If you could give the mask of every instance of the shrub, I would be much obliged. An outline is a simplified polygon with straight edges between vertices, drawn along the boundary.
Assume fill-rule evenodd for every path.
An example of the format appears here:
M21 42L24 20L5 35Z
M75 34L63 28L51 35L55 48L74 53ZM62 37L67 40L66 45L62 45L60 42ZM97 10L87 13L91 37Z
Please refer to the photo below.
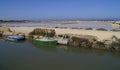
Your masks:
M99 29L95 29L98 30L103 31L107 31L107 29L101 28L97 28Z
M117 31L115 32L119 31L120 31L120 30L111 29L113 30L110 31Z
M86 30L92 30L92 28L86 28Z

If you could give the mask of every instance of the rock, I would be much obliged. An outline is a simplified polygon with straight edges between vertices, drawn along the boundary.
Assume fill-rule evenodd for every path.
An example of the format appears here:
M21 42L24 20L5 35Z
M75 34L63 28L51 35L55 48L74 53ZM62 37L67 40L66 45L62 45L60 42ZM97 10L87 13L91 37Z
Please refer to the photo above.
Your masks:
M84 47L88 47L88 48L92 47L94 41L96 41L96 37L92 36L80 35L78 36L72 35L71 39L68 44L68 45L73 46Z
M0 37L4 36L2 35L4 34L0 32Z
M109 49L112 43L112 41L110 40L104 40L103 43L105 44L105 48Z
M120 39L117 39L117 41L113 41L111 45L111 48L116 50L120 50Z
M54 37L55 35L55 30L51 29L45 29L38 28L34 29L31 33L30 31L29 35L36 35L49 37Z
M118 39L114 34L111 39L113 41L117 41Z
M39 38L39 36L37 35L33 35L33 39Z
M108 50L112 49L115 50L119 50L120 52L120 39L117 38L113 36L114 37L110 39L114 39L113 38L116 40L112 41L114 40L110 40L108 39L107 41L107 39L103 41L99 41L97 37L93 36L85 35L70 35L70 39L68 43L69 46L82 47L92 48L101 49L106 50L104 49ZM61 35L60 34L60 36L61 36Z
M4 32L3 35L13 35L13 33L11 32Z
M43 38L43 36L39 36L39 38Z
M24 36L26 35L23 33L18 33L15 35Z
M105 47L105 44L103 42L97 41L95 44L95 46L100 48Z
M13 32L9 29L11 28L5 27L0 27L0 32Z

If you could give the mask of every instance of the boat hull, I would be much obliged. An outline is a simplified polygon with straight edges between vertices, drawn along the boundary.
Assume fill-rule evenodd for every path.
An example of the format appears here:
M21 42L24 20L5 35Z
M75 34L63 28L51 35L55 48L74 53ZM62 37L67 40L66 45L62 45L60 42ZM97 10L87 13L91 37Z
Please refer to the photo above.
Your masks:
M43 46L56 46L57 45L57 41L56 40L48 41L38 40L33 41L38 45Z
M5 41L6 40L13 41L18 41L25 40L25 37L21 36L13 36L7 35L9 36L4 36Z

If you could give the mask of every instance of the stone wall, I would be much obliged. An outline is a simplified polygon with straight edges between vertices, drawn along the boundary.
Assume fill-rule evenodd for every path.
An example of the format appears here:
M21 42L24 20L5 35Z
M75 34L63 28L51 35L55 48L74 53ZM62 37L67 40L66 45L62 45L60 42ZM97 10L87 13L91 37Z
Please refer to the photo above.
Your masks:
M97 40L98 38L94 36L86 35L71 35L71 37L68 43L68 46L77 47L83 47L90 48L103 49L107 49L112 50L110 49L114 50L118 50L120 47L119 48L120 44L120 40L112 42L106 41L99 41Z
M97 40L97 37L88 35L71 35L71 37L68 43L69 46L84 47L91 47L93 42Z

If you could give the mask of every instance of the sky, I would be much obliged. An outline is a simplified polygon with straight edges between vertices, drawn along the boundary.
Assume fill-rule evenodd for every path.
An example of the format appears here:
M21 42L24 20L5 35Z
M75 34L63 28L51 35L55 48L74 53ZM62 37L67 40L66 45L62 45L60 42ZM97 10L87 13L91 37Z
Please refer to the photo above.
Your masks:
M90 19L120 19L120 0L0 0L0 19L5 20L34 20L51 19L87 19L85 20Z

